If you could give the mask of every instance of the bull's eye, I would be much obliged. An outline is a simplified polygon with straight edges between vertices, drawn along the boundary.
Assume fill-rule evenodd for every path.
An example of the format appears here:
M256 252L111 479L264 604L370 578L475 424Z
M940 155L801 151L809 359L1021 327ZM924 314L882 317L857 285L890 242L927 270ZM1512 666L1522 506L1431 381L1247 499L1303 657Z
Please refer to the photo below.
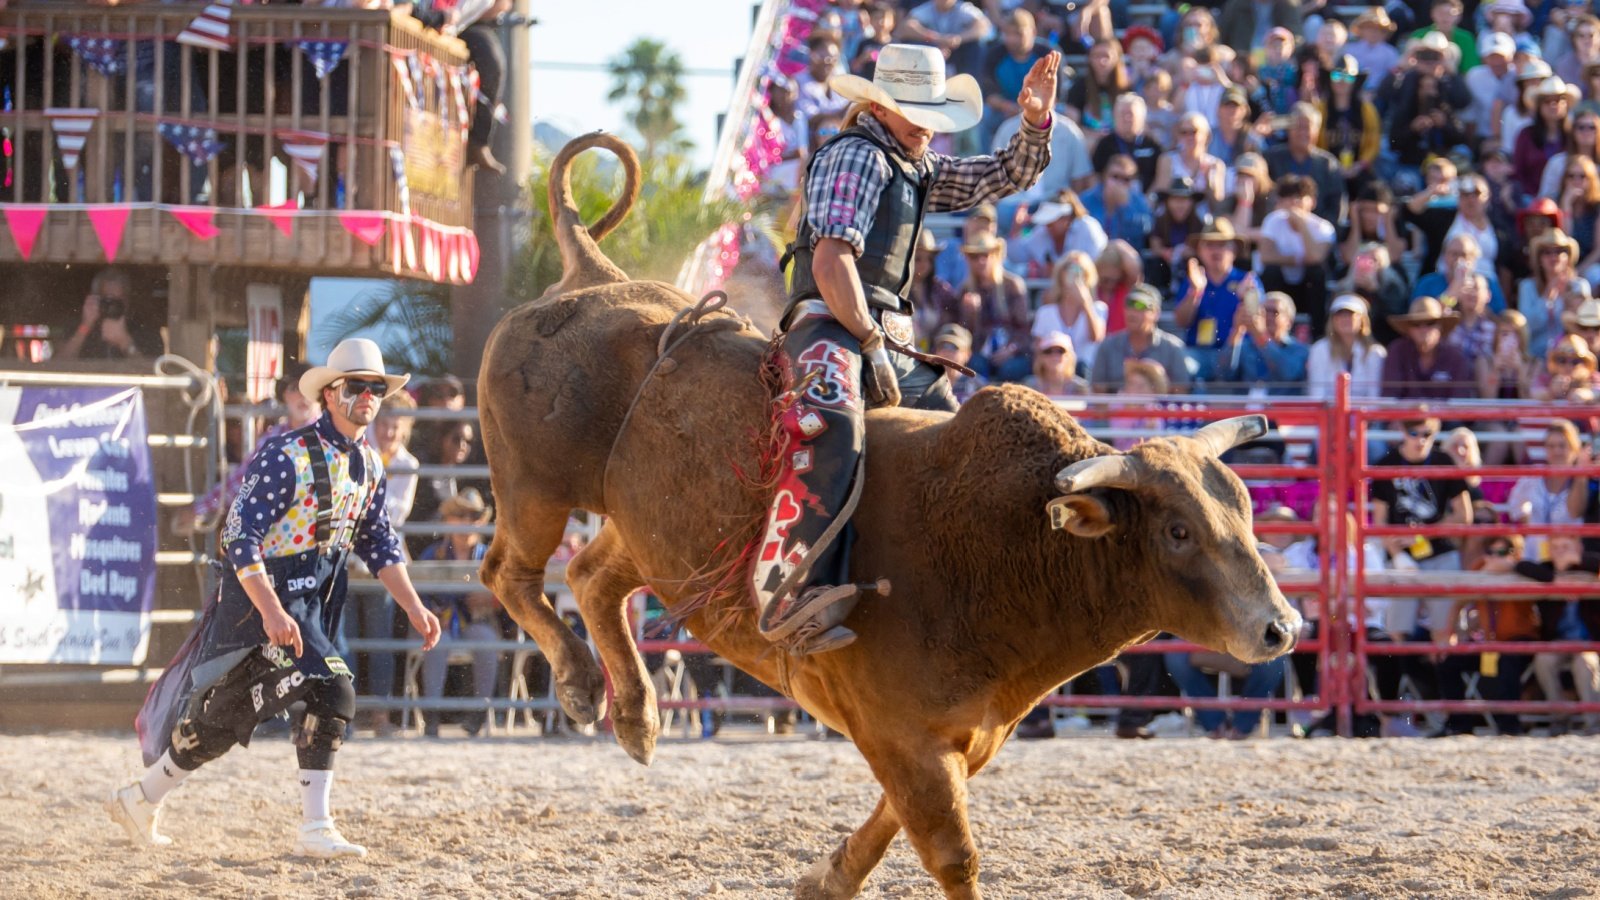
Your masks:
M1187 541L1189 538L1189 531L1185 525L1180 524L1174 524L1169 527L1169 534L1172 539L1176 541Z

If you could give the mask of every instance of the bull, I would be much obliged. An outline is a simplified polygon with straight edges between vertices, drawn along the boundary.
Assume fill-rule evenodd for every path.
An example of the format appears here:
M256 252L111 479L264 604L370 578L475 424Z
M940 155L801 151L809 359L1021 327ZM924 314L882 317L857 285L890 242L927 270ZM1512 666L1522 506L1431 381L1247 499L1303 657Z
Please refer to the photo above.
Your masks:
M1254 663L1289 652L1300 625L1257 552L1248 493L1218 457L1266 428L1257 416L1216 422L1189 436L1150 441L1122 453L1090 437L1073 418L1036 391L1014 386L984 389L954 414L884 408L868 415L867 467L850 559L854 578L889 580L888 594L861 602L847 622L860 639L836 651L798 658L777 650L758 634L744 570L768 505L758 474L774 397L758 377L767 340L743 319L723 313L689 316L695 300L668 284L630 281L597 247L638 196L638 164L630 147L615 138L595 133L569 143L552 162L549 205L564 264L563 281L502 319L488 341L479 378L479 414L501 521L480 576L548 656L563 710L583 724L606 715L605 677L587 647L558 617L543 589L545 569L574 507L609 517L597 538L568 564L567 578L614 688L613 726L618 743L638 762L651 762L659 728L652 685L624 616L626 598L641 585L653 590L711 648L855 742L884 791L865 823L799 879L798 897L853 897L901 830L949 897L978 897L979 858L966 813L967 782L991 760L1030 708L1061 683L1163 630ZM607 148L621 159L627 181L620 199L593 227L585 227L571 199L568 166L591 146Z

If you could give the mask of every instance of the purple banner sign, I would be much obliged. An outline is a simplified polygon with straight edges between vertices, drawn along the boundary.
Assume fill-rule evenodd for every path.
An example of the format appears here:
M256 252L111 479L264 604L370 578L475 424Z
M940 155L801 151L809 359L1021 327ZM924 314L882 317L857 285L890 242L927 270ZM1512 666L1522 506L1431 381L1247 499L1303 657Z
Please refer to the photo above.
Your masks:
M0 387L0 663L141 664L145 658L156 578L157 508L142 395L138 389Z

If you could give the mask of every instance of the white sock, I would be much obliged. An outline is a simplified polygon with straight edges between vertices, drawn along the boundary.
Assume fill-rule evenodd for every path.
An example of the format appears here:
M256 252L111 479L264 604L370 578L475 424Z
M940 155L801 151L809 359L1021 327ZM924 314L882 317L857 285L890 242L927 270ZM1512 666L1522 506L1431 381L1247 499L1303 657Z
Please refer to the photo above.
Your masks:
M332 770L313 770L299 769L299 781L301 788L304 820L308 822L331 818L330 799L333 774Z
M180 767L173 761L170 750L163 754L159 760L149 768L140 780L141 788L146 799L153 803L160 803L166 795L181 784L193 772Z

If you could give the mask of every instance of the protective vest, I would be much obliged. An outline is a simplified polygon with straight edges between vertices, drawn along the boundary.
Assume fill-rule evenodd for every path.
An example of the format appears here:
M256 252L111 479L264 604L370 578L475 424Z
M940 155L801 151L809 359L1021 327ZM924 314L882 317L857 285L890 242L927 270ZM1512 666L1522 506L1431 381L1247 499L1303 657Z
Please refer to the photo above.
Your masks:
M913 257L920 233L930 177L925 180L899 148L883 142L865 128L856 125L842 131L823 145L813 159L825 148L845 138L863 139L877 147L889 159L892 176L883 189L871 228L866 232L863 251L855 261L868 305L878 309L900 312L910 312L909 296L912 277ZM796 239L785 256L795 263L785 321L796 304L804 300L822 298L812 273L814 231L808 219L803 217Z

